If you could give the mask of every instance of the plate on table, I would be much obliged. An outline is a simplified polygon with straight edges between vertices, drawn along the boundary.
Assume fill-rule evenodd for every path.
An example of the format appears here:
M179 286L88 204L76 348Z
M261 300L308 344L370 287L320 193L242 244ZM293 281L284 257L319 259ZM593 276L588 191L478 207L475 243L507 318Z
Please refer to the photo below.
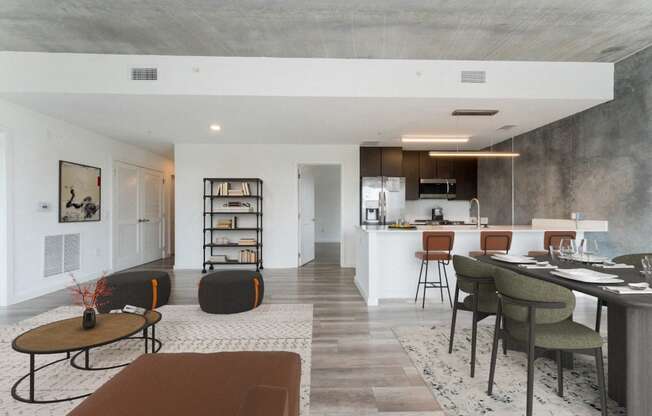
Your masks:
M496 254L491 256L491 258L498 261L510 263L515 264L536 264L537 260L531 257L527 256L509 255L500 254Z
M603 273L588 269L578 268L580 269L560 269L551 271L550 273L563 278L580 282L585 283L612 284L623 283L625 281L621 279L616 275Z

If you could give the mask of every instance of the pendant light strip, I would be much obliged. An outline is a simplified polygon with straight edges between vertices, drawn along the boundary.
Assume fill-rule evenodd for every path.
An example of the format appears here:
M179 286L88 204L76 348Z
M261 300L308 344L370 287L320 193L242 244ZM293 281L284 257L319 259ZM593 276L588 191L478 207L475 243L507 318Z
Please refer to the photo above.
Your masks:
M443 151L430 151L429 154L430 157L484 157L507 158L512 158L519 157L521 153L509 152L504 152L482 151L461 151L457 152Z

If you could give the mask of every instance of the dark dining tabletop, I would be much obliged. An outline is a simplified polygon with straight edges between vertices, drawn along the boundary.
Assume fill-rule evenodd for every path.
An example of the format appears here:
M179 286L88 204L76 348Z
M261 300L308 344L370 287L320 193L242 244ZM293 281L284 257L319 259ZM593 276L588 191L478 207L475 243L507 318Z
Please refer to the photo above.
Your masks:
M554 283L564 287L596 297L604 300L610 304L616 304L630 308L652 308L652 294L618 294L602 289L603 284L585 283L563 278L550 273L552 269L529 269L520 267L516 264L509 263L492 259L491 256L482 256L476 258L480 261L499 267L514 271L523 275ZM645 278L638 270L631 268L614 268L604 269L581 263L561 260L552 260L549 255L544 257L537 257L537 260L542 261L546 260L562 269L585 268L590 269L609 274L616 275L626 283L618 284L609 284L606 286L623 286L629 283L645 282Z

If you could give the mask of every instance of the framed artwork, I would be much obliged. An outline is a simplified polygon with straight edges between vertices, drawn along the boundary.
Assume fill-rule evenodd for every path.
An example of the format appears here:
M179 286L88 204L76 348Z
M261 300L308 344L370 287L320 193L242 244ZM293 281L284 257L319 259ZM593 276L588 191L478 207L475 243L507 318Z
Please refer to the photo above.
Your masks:
M100 168L64 161L59 161L59 223L82 222L101 221L101 170Z

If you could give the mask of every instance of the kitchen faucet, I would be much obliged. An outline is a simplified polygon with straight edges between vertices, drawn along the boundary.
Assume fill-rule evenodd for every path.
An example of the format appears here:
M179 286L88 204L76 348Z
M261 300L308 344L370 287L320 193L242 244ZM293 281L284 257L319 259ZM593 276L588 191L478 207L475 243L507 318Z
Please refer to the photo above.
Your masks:
M473 201L474 202L476 202L477 206L477 228L480 229L481 227L480 205L480 202L478 198L474 198L469 202L471 203L470 208L471 209Z

